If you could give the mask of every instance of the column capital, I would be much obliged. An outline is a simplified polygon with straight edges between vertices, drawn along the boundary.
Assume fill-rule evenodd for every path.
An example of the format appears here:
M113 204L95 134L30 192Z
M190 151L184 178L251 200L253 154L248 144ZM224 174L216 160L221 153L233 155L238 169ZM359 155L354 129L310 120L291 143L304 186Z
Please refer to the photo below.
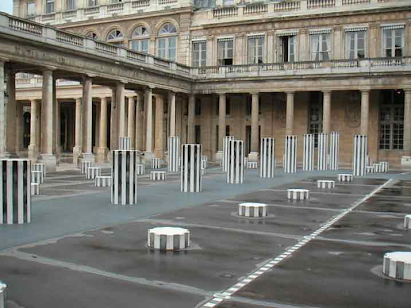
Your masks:
M287 90L283 92L287 94L287 95L290 94L291 95L292 94L293 95L297 92L292 90L291 90Z
M362 93L368 93L372 90L370 89L360 89L358 90Z
M403 89L404 93L411 94L411 88L405 88Z
M49 66L47 67L45 67L41 68L41 70L43 73L48 72L52 72L56 70L58 68Z
M257 96L261 93L257 92L250 92L250 95L255 96L253 95L257 95Z
M324 94L330 94L334 91L332 90L322 90L321 92Z

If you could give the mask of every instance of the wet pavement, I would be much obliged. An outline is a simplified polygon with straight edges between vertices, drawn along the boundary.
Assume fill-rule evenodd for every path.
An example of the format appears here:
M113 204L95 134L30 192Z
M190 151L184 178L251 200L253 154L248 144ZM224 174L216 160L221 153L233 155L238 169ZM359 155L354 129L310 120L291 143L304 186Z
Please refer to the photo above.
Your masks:
M124 307L183 308L187 307L252 308L270 307L285 308L303 308L325 307L340 308L389 307L408 308L411 298L411 284L386 278L381 273L384 252L397 250L411 251L411 231L405 230L403 224L404 215L411 213L411 176L397 173L355 179L350 183L336 183L336 189L318 189L315 182L319 179L336 179L337 172L309 172L287 175L279 171L275 179L260 179L256 170L247 170L245 185L230 185L225 183L225 176L216 168L208 170L203 182L204 192L197 194L179 193L179 174L170 174L165 182L152 182L147 175L139 178L139 205L115 207L109 203L109 188L96 188L92 182L74 170L49 175L41 188L41 195L34 198L33 224L21 226L0 226L0 279L8 284L6 308L91 307L101 308ZM147 248L147 230L159 226L187 227L191 233L191 248L180 252L161 253ZM262 202L268 204L268 216L263 218L247 218L238 216L238 204L242 202ZM287 188L306 188L311 190L311 198L306 201L288 201Z

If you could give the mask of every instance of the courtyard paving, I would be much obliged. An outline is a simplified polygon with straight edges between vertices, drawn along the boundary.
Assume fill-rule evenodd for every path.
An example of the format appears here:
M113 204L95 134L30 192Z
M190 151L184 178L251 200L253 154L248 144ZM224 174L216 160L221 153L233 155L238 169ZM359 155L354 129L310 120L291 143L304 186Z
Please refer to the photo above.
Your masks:
M384 252L397 250L411 251L411 233L403 228L404 215L411 213L411 174L404 172L393 172L358 178L349 183L336 183L336 189L317 189L316 179L336 179L337 172L299 172L295 174L284 174L279 168L274 179L260 179L256 170L247 170L244 185L227 184L219 168L209 168L203 179L203 192L195 194L181 193L179 174L169 175L165 182L151 182L147 175L139 178L138 204L134 206L111 206L109 188L97 188L77 170L66 170L48 175L41 187L41 195L34 197L32 205L32 223L25 225L0 225L0 279L8 285L6 308L85 307L165 307L180 308L191 307L248 308L271 307L283 308L344 307L387 307L410 308L411 284L386 278L381 273ZM191 232L191 248L177 253L161 253L147 248L147 230L157 226L172 226L188 228ZM238 202L266 202L269 215L263 219L238 217ZM287 188L307 188L312 192L309 201L289 201L286 197ZM102 174L110 174L107 167Z

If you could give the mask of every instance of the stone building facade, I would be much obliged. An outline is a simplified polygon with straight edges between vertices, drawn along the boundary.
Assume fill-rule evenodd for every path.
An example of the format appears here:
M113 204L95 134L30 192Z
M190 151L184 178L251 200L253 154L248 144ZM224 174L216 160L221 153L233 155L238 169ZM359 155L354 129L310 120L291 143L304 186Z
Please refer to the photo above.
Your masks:
M302 134L340 131L342 165L350 165L352 157L352 139L355 134L364 134L369 136L369 152L372 160L387 160L395 166L406 165L411 155L411 2L402 0L303 0L259 2L220 0L214 1L146 0L129 1L89 0L14 0L14 15L47 24L100 41L104 41L185 65L194 78L190 93L177 93L170 91L152 92L153 116L147 116L147 91L125 90L125 134L133 138L133 148L148 153L146 136L152 136L152 154L162 158L167 156L167 135L179 135L183 143L202 143L204 153L212 160L218 159L222 146L222 136L231 135L244 140L250 160L257 159L260 137L272 137L276 139L277 160L282 160L285 134L299 135L299 157L302 161ZM82 144L76 144L76 113L82 113L83 86L77 82L59 79L56 92L57 107L56 116L57 146L55 152L58 161L76 159L82 155ZM28 155L35 160L41 152L30 153L30 115L35 105L40 109L43 89L41 76L19 73L16 79L17 120L9 125L16 125L15 138L6 146L20 155ZM111 129L113 88L100 85L92 85L92 150L98 160L105 161L109 150L115 148L116 136Z

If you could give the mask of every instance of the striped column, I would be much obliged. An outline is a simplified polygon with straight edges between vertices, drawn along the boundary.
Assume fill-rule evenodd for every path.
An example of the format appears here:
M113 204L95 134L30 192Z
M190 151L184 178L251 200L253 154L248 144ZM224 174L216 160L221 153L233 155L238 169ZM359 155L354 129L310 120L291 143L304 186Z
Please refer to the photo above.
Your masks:
M229 142L230 140L234 140L234 136L225 136L227 137L223 137L223 154L221 166L222 166L222 170L223 172L227 172L228 170L228 159L229 161L228 152Z
M338 174L338 181L343 182L349 182L353 181L353 175L351 174Z
M180 147L180 143L179 136L170 136L168 139L168 171L174 173L179 171L179 167Z
M151 164L151 168L153 169L157 169L161 168L161 159L157 158L153 157L155 158L152 158Z
M287 189L287 198L290 200L308 200L310 197L310 191L307 189Z
M317 186L318 188L322 188L326 189L324 188L330 189L335 188L335 181L331 180L318 180L317 182Z
M293 135L286 135L285 138L285 157L284 172L287 173L295 173L297 168L297 136Z
M46 169L45 164L39 163L34 163L36 164L32 164L32 171L40 171L42 172L43 180L46 176Z
M339 155L340 137L340 133L335 131L332 131L330 135L330 144L329 163L329 169L332 170L338 170L339 168Z
M202 162L201 157L202 149L201 145L197 144L183 144L182 147L182 152L181 181L181 192L202 192L202 175L201 168Z
M404 228L407 229L411 229L411 215L406 215L404 218Z
M384 162L380 162L380 163L382 167L382 172L388 172L389 170L389 163L385 161Z
M112 152L112 168L111 173L112 177L111 196L111 203L124 205L133 204L137 204L137 174L136 169L137 151L125 150L116 150Z
M137 175L144 175L145 173L145 165L143 164L136 164Z
M324 133L320 133L319 135L318 133L318 154L317 169L320 170L327 170L327 164L328 144L328 134Z
M273 178L275 174L275 164L276 166L275 157L275 139L273 138L261 138L260 153L260 174L259 172L260 177L265 178Z
M0 282L0 308L5 308L5 297L6 299L5 292L7 287L8 286L1 281Z
M243 203L239 204L239 209L238 214L239 216L252 217L256 218L259 217L263 217L267 216L267 204L259 203L255 203L245 202L247 203Z
M157 227L159 228L148 229L148 235L147 246L151 248L160 250L165 251L176 251L184 249L190 247L190 231L186 229L173 227Z
M0 175L0 224L18 224L29 223L31 220L31 162L27 159L4 159L0 161L1 170Z
M303 141L303 170L306 171L310 171L314 170L314 135L312 134L304 134Z
M95 186L98 187L107 187L111 186L111 176L103 176L99 175L101 176L96 176L95 181Z
M405 251L397 251L388 253L384 254L383 269L383 274L392 278L402 280L411 280L411 252Z
M228 160L226 165L227 167L227 183L234 184L239 184L243 183L244 179L244 142L241 140L230 140L228 146L228 151L227 149L228 156Z
M166 171L151 171L150 174L150 179L153 181L162 181L166 179Z
M81 174L87 174L87 169L92 166L92 162L90 161L81 161Z
M32 197L34 195L39 195L40 193L40 184L36 183L31 183L31 193Z
M101 176L101 167L89 167L87 170L87 179L94 179L98 176Z
M31 171L31 182L34 183L43 184L43 173L40 171Z
M365 135L355 135L354 138L354 143L353 164L353 175L356 176L365 176L366 174L366 169L367 145L367 136Z
M119 137L119 150L130 150L131 148L131 141L130 137Z

